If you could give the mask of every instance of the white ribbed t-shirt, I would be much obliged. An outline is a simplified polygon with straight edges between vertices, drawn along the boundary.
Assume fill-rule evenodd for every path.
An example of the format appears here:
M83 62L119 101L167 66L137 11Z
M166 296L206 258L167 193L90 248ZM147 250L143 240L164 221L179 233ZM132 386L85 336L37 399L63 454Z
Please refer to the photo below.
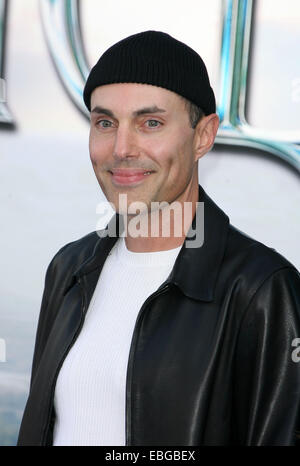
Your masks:
M122 236L117 241L106 260L90 303L82 329L75 343L70 350L59 372L56 384L54 401L56 414L56 420L54 428L53 445L76 445L89 446L100 445L109 446L113 445L122 446L126 445L125 426L126 377L130 347L137 315L144 302L165 280L171 271L181 247L163 251L143 253L129 251Z

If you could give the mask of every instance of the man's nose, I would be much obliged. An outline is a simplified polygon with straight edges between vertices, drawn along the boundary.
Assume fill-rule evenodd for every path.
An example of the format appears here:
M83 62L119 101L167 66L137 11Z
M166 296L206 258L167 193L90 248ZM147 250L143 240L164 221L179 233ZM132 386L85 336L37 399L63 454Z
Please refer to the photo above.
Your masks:
M119 126L116 132L114 147L114 156L118 158L136 157L137 155L136 135L134 129L128 126L129 125L123 126L119 125Z

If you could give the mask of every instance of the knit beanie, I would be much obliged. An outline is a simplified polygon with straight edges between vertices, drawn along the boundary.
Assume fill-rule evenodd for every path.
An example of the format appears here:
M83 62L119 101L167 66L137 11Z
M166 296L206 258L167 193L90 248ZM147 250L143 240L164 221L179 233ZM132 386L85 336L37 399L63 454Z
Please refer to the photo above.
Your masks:
M164 32L150 30L132 35L118 42L106 50L92 69L86 82L83 93L83 99L90 112L90 95L96 87L107 84L116 83L138 83L155 85L172 91L184 97L202 109L206 115L216 112L216 106L214 93L211 87L206 67L201 57L193 49Z

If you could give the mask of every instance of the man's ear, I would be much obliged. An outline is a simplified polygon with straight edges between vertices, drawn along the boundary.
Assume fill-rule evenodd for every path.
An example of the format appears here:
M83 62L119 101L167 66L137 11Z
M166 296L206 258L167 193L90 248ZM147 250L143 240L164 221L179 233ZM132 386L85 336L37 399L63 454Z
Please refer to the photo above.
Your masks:
M211 114L203 117L198 123L195 129L194 140L194 147L195 161L196 161L208 152L212 148L218 130L219 124L219 116L215 113Z

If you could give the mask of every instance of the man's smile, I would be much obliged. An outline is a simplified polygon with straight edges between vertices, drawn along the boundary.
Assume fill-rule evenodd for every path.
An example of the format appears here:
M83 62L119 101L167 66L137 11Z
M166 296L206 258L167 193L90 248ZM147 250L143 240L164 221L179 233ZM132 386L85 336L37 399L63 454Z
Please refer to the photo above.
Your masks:
M130 185L138 183L140 184L142 182L153 173L155 172L143 169L112 169L114 170L109 170L109 172L112 176L112 180L114 184L123 186L126 185Z

